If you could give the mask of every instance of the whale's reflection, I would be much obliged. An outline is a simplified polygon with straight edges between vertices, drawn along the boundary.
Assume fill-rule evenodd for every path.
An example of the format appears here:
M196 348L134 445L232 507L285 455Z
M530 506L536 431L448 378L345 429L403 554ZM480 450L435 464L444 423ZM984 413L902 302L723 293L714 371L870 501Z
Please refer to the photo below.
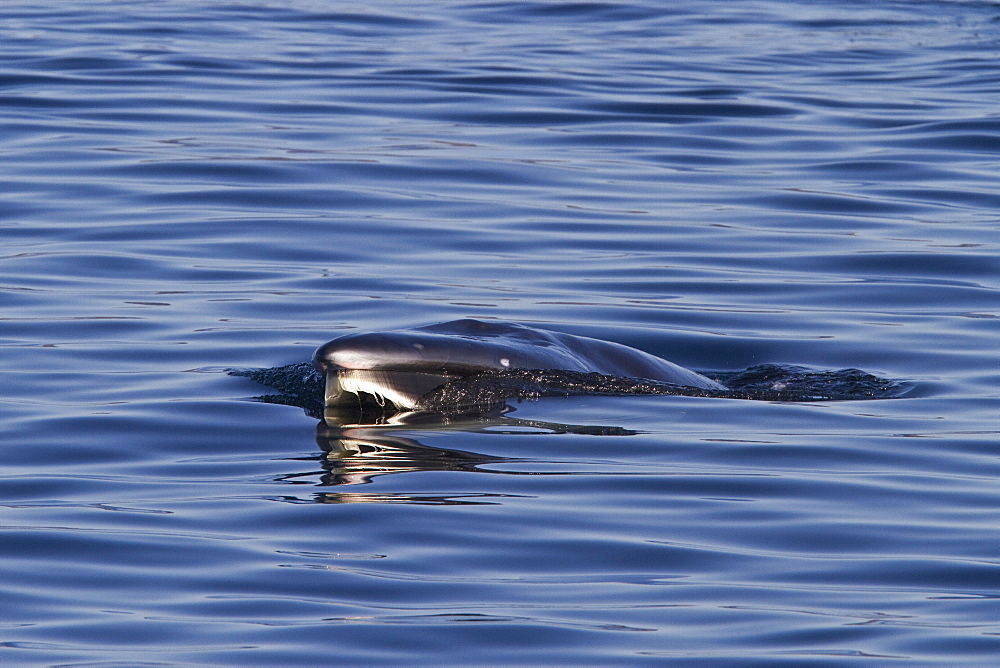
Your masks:
M316 442L322 453L321 464L324 470L319 484L326 487L368 484L377 476L419 472L470 472L511 475L536 474L503 465L536 460L488 455L465 450L430 446L419 440L420 431L439 433L445 431L510 435L575 434L611 436L628 436L638 432L618 427L610 426L566 424L510 417L511 407L485 414L446 415L414 411L383 415L370 415L328 411L316 427ZM341 492L320 492L315 500L326 503L358 503L475 504L497 503L502 495L480 494L445 495Z

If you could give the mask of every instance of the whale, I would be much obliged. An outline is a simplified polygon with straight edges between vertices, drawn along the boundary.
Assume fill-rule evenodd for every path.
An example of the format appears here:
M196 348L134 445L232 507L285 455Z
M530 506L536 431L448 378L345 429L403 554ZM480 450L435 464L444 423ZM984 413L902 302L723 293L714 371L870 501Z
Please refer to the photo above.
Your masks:
M320 346L314 353L313 364L316 370L325 376L325 406L334 407L356 404L364 397L402 411L419 408L423 397L451 381L490 371L517 370L552 370L589 373L654 381L709 390L726 390L724 386L698 373L646 352L618 343L537 328L517 323L462 319L420 327L369 333L353 333L336 338Z

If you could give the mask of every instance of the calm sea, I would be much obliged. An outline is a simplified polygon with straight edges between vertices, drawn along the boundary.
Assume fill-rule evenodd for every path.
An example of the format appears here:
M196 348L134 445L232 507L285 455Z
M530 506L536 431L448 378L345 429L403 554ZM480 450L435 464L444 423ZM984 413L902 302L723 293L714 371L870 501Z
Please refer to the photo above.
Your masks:
M996 665L1000 643L1000 5L972 0L518 2L114 1L68 2L5 0L0 14L0 662L6 665L665 665ZM728 372L767 362L822 370L855 367L908 384L904 398L791 404L688 397L576 397L523 402L498 425L427 425L360 431L341 441L299 408L253 401L265 388L224 371L307 361L314 347L345 332L421 325L463 317L496 318L623 342L704 372Z

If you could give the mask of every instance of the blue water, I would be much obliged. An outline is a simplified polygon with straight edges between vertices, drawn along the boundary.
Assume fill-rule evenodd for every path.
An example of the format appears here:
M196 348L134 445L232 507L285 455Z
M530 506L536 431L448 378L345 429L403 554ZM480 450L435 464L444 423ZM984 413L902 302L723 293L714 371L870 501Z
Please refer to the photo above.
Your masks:
M10 2L0 8L0 574L0 661L7 665L993 665L1000 652L1000 67L1000 6L976 1L462 2ZM819 370L853 367L910 384L903 399L782 404L693 397L573 397L515 404L516 425L428 425L357 431L341 443L298 408L252 401L264 388L224 370L305 362L315 346L341 333L421 325L464 317L511 320L626 343L703 372L727 372L762 363L798 364ZM546 428L542 423L617 429Z

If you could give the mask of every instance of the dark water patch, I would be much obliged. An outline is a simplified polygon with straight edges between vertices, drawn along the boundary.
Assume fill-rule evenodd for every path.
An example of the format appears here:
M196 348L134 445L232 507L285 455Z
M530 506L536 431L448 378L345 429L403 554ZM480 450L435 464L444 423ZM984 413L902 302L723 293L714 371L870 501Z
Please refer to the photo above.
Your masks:
M978 154L1000 154L1000 137L991 134L971 133L956 134L952 133L939 134L941 135L932 134L920 137L909 137L904 140L898 140L894 143L898 146L903 145L912 148L959 151Z
M878 183L883 182L888 178L908 183L939 180L953 176L947 169L930 165L915 159L901 159L889 160L884 158L864 160L849 160L812 165L805 168L843 179Z
M641 102L635 101L616 101L592 105L592 108L608 113L613 113L616 118L631 117L637 120L673 123L688 117L695 117L698 122L705 122L715 118L726 118L730 117L747 118L790 116L796 113L794 108L774 105L741 103L732 101L728 102L678 102L656 101Z
M659 8L644 7L642 3L574 2L556 3L525 1L499 3L470 3L463 8L483 23L499 21L518 23L544 19L553 25L561 26L566 19L577 21L585 25L592 22L600 24L609 21L633 21L659 17L673 12Z
M816 257L817 267L853 275L913 277L926 285L965 287L982 287L977 283L967 279L987 279L1000 273L1000 259L971 253L965 253L958 249L953 249L947 253L929 251L917 253L880 253L876 252L834 257ZM919 278L914 276L919 272Z
M866 215L871 216L913 214L921 210L917 205L905 202L882 199L855 194L828 192L811 192L794 189L759 195L753 198L754 202L760 206L804 212L849 215Z

